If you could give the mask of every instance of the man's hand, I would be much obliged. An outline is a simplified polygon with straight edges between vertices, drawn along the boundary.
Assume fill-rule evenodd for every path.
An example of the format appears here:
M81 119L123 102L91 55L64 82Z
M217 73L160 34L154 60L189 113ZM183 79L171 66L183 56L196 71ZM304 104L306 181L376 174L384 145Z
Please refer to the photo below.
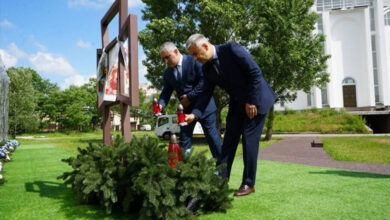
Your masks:
M251 119L255 116L257 115L257 107L254 105L246 103L245 109L246 111L247 116Z
M183 106L183 107L187 107L191 104L190 103L189 99L188 99L186 94L185 94L180 97L180 101Z
M185 114L185 120L188 124L195 120L195 115L193 114Z

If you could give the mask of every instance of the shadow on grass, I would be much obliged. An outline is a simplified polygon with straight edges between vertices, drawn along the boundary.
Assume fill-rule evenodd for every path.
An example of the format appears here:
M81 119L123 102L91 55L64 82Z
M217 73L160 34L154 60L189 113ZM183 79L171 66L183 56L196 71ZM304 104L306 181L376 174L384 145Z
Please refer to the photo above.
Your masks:
M82 138L78 140L78 142L85 143L102 143L102 139L100 138Z
M339 170L326 170L328 171L320 172L308 172L311 174L320 174L335 175L351 177L366 178L390 178L390 175L377 174L360 172L353 171Z
M113 209L112 214L106 214L105 210L100 207L96 205L81 204L77 201L76 196L71 189L63 184L58 182L44 181L36 181L32 182L25 183L26 192L30 192L39 193L39 196L58 200L62 200L61 208L60 212L64 213L69 219L101 219L105 218L120 219L137 219L135 215L121 213L121 210Z

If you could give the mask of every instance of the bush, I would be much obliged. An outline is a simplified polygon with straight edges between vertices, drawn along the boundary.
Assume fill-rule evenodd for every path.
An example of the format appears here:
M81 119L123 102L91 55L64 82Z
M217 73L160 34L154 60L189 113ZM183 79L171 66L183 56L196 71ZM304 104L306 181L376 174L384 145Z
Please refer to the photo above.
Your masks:
M225 211L230 207L232 198L228 198L229 192L227 181L215 174L223 167L215 167L215 160L206 158L205 152L193 153L183 156L183 161L178 163L174 169L168 163L168 154L165 145L158 146L158 140L147 136L140 139L134 136L131 143L126 143L118 135L112 147L103 145L90 143L86 149L78 148L79 154L76 159L72 157L62 160L74 168L72 172L66 172L58 178L64 179L66 184L71 184L80 201L94 204L99 203L106 208L107 213L110 213L113 207L119 207L125 212L137 212L140 219L165 219L194 218L193 214L186 209L186 204L190 198L198 198L198 214L214 211Z
M284 113L286 115L293 115L297 113L297 111L296 110L288 109L286 106Z

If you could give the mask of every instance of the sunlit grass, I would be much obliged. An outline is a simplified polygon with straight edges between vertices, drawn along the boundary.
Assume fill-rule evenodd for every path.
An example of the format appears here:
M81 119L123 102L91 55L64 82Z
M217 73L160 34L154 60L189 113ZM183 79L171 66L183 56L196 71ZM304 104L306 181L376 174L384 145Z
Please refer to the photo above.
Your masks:
M368 133L368 130L366 129L364 120L360 116L356 115L352 115L343 110L339 111L331 109L311 109L307 110L297 111L289 110L282 112L275 112L275 115L273 131L277 133L280 132L290 132L294 133L301 132L308 132L331 133Z
M388 206L390 202L389 192L390 184L390 176L364 173L350 171L267 161L258 161L258 169L256 181L256 192L248 196L240 198L234 198L233 207L225 213L213 213L199 216L199 219L239 219L378 219L387 219L390 215L390 210ZM137 217L127 214L122 214L116 209L112 215L105 214L105 210L96 205L80 204L70 188L63 185L62 181L55 178L64 172L70 170L69 166L59 160L76 155L69 149L74 143L87 144L76 140L89 137L78 137L61 137L45 140L45 143L34 142L30 144L23 143L12 156L12 161L4 165L6 182L0 186L0 219L30 219L34 220L51 219L137 219ZM242 158L237 157L234 162L229 185L232 190L237 189L241 182L243 167ZM61 140L70 142L61 147L56 146ZM101 141L101 135L95 137L91 137ZM263 142L265 147L268 143ZM56 143L51 144L50 140Z
M390 164L390 136L375 136L371 137L323 137L319 138L324 142L324 148L332 158L336 160L345 161L364 162L369 163Z

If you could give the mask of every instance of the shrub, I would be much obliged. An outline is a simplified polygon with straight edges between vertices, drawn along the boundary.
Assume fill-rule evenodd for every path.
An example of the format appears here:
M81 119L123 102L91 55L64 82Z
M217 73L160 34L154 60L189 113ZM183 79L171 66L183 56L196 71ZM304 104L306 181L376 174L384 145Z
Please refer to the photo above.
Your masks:
M284 113L286 115L293 115L297 113L297 111L296 110L288 109L286 106Z
M140 139L134 136L131 143L126 143L118 135L112 147L101 144L90 143L86 149L78 148L79 154L76 158L70 158L62 160L74 168L72 172L66 172L58 178L64 179L66 184L71 184L77 196L82 202L93 203L99 203L106 208L107 213L110 213L113 207L120 207L125 212L137 212L140 219L163 219L194 218L193 214L186 209L186 204L190 198L198 198L198 214L214 211L225 211L230 207L232 198L227 197L230 193L227 182L215 174L223 167L216 167L214 159L206 159L205 152L185 154L182 162L178 162L176 167L172 168L168 162L168 154L165 145L158 146L158 140L147 136Z

